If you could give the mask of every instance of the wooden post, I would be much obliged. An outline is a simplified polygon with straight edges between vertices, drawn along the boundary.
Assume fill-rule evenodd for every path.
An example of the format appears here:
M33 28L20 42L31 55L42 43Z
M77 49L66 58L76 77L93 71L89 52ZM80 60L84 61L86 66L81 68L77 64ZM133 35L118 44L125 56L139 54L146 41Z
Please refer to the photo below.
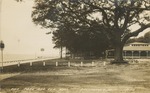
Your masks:
M45 62L43 62L43 66L45 66Z
M30 62L30 66L32 66L32 62Z
M20 62L18 62L18 67L20 67Z
M94 66L94 62L92 62L92 66Z
M68 62L68 67L70 67L70 62Z
M56 62L56 68L58 66L58 62Z
M105 60L103 64L105 67L106 63Z
M81 62L81 68L83 66L83 62Z

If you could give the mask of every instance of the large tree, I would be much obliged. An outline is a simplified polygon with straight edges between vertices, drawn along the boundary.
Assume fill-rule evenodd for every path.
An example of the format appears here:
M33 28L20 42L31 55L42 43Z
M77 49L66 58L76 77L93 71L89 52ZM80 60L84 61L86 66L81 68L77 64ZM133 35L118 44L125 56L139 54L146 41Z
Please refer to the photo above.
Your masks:
M52 27L58 28L58 27L66 22L70 22L72 24L78 24L78 27L76 27L76 30L82 26L93 27L96 23L96 27L92 29L98 29L96 30L102 29L103 33L105 33L106 37L111 41L113 46L114 46L115 52L114 62L123 62L123 57L122 55L123 47L126 41L131 37L136 36L141 32L150 27L150 20L149 16L150 12L150 1L148 0L35 0L35 4L34 9L32 15L33 21L34 23L42 26L47 28ZM133 25L138 25L137 29L134 31L132 30L132 26L135 26Z
M93 56L94 56L98 57L102 55L100 54L105 51L108 47L109 46L109 42L107 38L106 38L102 32L103 29L96 30L92 27L83 26L78 29L78 26L70 26L73 24L65 24L67 23L64 24L60 26L59 26L57 30L53 32L53 40L55 44L56 49L57 48L61 48L64 47L68 49L71 53L76 54L81 53L83 57L88 57L92 52Z

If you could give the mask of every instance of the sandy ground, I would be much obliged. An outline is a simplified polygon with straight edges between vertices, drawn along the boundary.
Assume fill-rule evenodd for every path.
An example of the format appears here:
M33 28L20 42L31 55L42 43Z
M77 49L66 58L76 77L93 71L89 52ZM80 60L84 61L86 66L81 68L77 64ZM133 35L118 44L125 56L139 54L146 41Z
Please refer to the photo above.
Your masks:
M131 64L121 65L112 65L107 62L106 63L97 61L94 66L89 66L92 64L86 64L81 67L80 65L71 67L63 67L65 66L51 68L51 69L39 71L30 72L14 73L10 73L0 74L1 75L0 79L1 89L1 93L149 93L150 89L150 62L148 61L137 62L135 61L129 63Z

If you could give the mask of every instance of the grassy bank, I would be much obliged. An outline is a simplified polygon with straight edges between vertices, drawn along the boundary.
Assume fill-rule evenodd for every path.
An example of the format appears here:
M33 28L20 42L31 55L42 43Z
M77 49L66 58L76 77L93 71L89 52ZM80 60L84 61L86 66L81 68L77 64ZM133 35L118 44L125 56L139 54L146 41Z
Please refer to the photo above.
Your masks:
M103 61L99 60L95 60L95 66L90 66L92 60L69 60L70 62L75 63L80 65L78 66L73 66L69 67L67 66L68 60L62 60L54 59L56 60L52 60L46 61L46 66L43 66L41 62L34 63L32 67L29 66L29 64L24 64L20 65L20 67L15 66L5 67L2 76L7 75L8 77L1 79L0 83L1 85L1 89L2 93L93 93L91 92L98 93L149 93L150 89L150 63L148 62L139 63L122 65L114 65L106 64L106 66L103 65ZM80 64L81 61L90 65L88 65L81 67ZM63 65L56 67L55 64L56 61ZM59 62L61 61L62 63Z

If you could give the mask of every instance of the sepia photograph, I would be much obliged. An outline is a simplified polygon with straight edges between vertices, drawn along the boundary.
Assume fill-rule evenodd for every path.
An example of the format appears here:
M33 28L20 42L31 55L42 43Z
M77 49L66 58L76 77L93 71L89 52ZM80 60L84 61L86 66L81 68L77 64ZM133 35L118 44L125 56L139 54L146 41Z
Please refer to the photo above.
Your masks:
M0 0L0 93L149 93L150 89L150 0Z

